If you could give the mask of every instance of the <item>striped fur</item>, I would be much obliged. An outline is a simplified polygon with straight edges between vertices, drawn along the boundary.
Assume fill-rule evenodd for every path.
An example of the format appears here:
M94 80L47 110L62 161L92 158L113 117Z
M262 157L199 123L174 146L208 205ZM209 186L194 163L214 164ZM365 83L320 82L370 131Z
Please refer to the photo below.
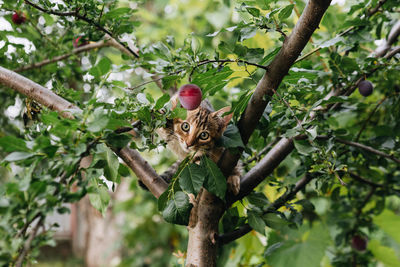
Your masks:
M216 141L222 136L233 114L223 115L231 109L228 106L217 111L214 111L208 101L203 101L199 107L195 110L187 111L187 115L185 120L176 118L172 121L168 122L166 128L157 129L158 135L167 142L168 146L178 157L181 160L190 154L195 153L194 162L198 163L201 156L206 155L210 157L214 162L218 162L223 152L223 147L216 147ZM234 193L237 194L239 190L240 180L240 166L236 166L232 174L227 180L229 189ZM175 107L177 99L173 96L172 101L172 106Z

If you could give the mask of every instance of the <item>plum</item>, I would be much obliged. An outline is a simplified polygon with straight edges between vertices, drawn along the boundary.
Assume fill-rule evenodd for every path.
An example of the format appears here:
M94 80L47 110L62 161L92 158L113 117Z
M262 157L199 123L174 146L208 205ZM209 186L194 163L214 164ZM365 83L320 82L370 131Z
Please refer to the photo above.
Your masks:
M178 96L180 102L183 107L188 110L192 110L197 108L200 104L202 99L202 92L200 88L197 85L193 84L185 84L179 89Z
M368 241L366 237L357 234L352 237L351 245L353 248L354 249L358 251L365 251L367 247Z
M366 80L362 80L358 85L358 88L361 95L366 96L364 97L371 95L373 91L373 85L370 81Z
M14 24L20 25L24 23L26 20L26 15L25 17L24 13L17 11L15 11L12 16L12 20Z

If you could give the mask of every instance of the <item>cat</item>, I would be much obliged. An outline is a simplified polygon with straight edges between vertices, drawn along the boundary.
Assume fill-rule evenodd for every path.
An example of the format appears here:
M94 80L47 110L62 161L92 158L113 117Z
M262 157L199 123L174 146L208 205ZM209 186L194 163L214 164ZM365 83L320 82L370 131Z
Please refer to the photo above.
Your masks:
M181 161L190 154L195 153L192 161L199 164L201 156L205 155L217 163L223 152L224 148L216 145L217 141L222 135L231 120L233 113L227 114L231 107L225 107L215 112L208 100L203 100L198 108L187 111L186 119L175 118L172 120L167 121L165 128L158 128L156 131L159 136L166 141L168 147ZM237 195L240 189L240 176L241 168L239 163L234 169L227 180L228 190ZM164 178L169 175L173 175L177 170L178 164L174 164L171 169L163 174ZM174 95L170 101L173 109L177 106L178 100L177 95Z

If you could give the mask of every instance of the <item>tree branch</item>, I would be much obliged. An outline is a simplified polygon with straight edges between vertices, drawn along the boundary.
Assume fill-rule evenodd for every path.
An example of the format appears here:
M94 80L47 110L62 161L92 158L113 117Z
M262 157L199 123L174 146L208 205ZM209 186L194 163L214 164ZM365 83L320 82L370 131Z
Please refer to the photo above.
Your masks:
M63 60L75 54L78 54L87 51L108 46L112 45L111 44L110 40L106 41L101 41L94 43L88 44L74 49L69 53L55 57L51 59L47 59L40 62L18 68L13 71L17 72L21 72L35 68L38 68L55 62Z
M73 114L69 111L80 110L79 108L51 91L32 81L14 72L1 67L0 68L0 83L25 95L33 99L37 102L53 110L60 112L61 116L73 119ZM137 176L156 197L166 190L167 185L163 179L157 175L157 174L146 161L142 158L138 152L126 147L120 150L113 148L117 155L123 159L130 166Z
M359 143L351 141L338 138L333 139L340 143L355 147L356 147L371 153L387 158L399 164L400 164L400 159L397 158L392 155L388 154L378 150L366 145ZM329 139L329 136L325 136L321 135L316 137L319 139Z
M36 235L39 228L43 223L45 218L43 215L41 215L39 220L35 227L31 231L29 236L25 243L21 252L19 255L15 264L16 267L21 267L25 258L25 257L29 252L31 248L31 244Z
M69 111L76 110L80 109L74 105L66 100L60 97L51 91L44 87L10 70L4 68L0 66L0 83L12 89L17 91L22 94L51 109L59 112L64 117L73 119L73 114Z
M108 30L102 26L97 22L94 21L90 19L85 16L80 15L78 10L71 12L59 12L51 10L48 10L27 0L24 0L24 2L32 7L41 11L48 14L51 14L63 17L70 16L75 17L80 20L84 21L91 25L95 27L99 30L105 33L115 40L127 50L128 50L130 54L131 54L137 58L139 58L139 55L121 41L114 37L113 33Z
M359 138L360 138L362 133L365 129L367 125L376 111L379 107L387 98L387 96L386 96L380 100L375 107L370 113L366 120L364 122L357 135L355 139L355 142L358 142Z
M362 183L366 184L373 187L380 188L384 187L384 185L382 184L375 183L364 178L352 172L348 172L348 173L350 176L351 177L355 180Z
M321 20L323 15L329 6L331 1L329 0L309 0L302 14L292 32L285 40L281 49L267 68L268 69L257 85L256 89L238 123L238 127L244 144L246 145L264 111L269 101L265 96L272 96L274 91L278 88L280 83L304 48L311 36L318 26ZM225 149L225 151L218 164L225 176L228 176L240 157L240 153L234 154Z
M369 18L370 17L374 15L374 14L378 12L380 8L387 0L380 0L377 6L373 8L370 8L367 13ZM306 54L302 56L295 61L295 63L299 62L322 49L322 47L317 47L315 48ZM356 28L355 26L351 26L342 32L337 35L336 37L339 37L344 35Z
M395 23L395 24L392 28L387 38L375 51L376 56L381 57L383 57L389 50L393 44L397 39L400 34L400 20Z
M303 190L305 187L313 178L310 174L306 174L302 179L298 181L293 189L288 191L271 204L268 208L264 210L264 214L273 212L277 210L281 207L287 202L293 199L299 191ZM219 236L219 242L222 244L226 244L231 242L243 236L252 230L252 227L248 224L246 224L229 233L224 234Z

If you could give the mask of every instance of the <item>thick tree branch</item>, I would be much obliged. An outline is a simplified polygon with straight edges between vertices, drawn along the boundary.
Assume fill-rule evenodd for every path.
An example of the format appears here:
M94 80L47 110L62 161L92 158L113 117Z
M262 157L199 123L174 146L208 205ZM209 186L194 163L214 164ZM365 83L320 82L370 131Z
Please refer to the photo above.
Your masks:
M51 109L59 112L63 117L70 118L74 118L70 111L75 110L79 110L79 108L74 105L66 100L60 97L51 91L44 87L10 70L4 68L0 66L0 83L12 89L17 91L22 94Z
M277 90L284 76L288 73L289 69L294 63L309 40L312 34L318 27L323 15L330 4L331 0L310 0L307 4L302 14L292 32L284 42L282 48L268 67L268 69L257 85L256 89L239 121L238 126L244 144L246 145L264 111L269 101L267 96L273 96L273 90ZM226 150L220 160L219 165L225 176L228 176L233 168L237 164L240 154L234 154Z
M53 110L60 112L61 115L67 118L73 118L73 114L69 111L79 110L79 108L51 91L36 83L14 72L1 67L0 68L0 83L25 95L33 99L39 103ZM137 176L157 198L167 187L167 185L163 179L157 175L155 171L151 167L140 155L138 152L126 147L120 150L115 149L116 154L120 157L125 160L129 167L131 167Z
M158 198L165 190L167 190L168 185L156 172L148 163L148 162L143 159L139 153L135 150L126 147L120 150L114 150L119 157L128 165L151 192L154 196Z
M230 204L242 198L248 194L262 181L270 174L273 170L294 148L292 139L283 138L277 144L265 157L242 178L241 183L241 189L238 196L228 196L229 198L227 203ZM232 155L228 152L226 152L226 161L225 165L221 163L222 170L227 170L229 173L228 164L230 162L237 162L233 160L239 159L239 155ZM368 151L385 157L398 162L398 159L393 156L376 150L372 148L368 147ZM344 95L350 95L355 89L357 85L364 77L360 77L350 88L344 92ZM326 98L327 99L333 95L339 95L341 94L339 90L330 93ZM370 75L378 69L374 68L368 75ZM333 105L330 109L334 109L337 105ZM315 112L312 116L310 117L315 117ZM364 147L357 146L360 148L366 148Z
M99 30L110 36L110 37L114 39L129 52L129 53L139 59L139 55L134 51L122 42L116 38L114 37L113 33L108 30L102 26L97 22L88 18L85 16L80 14L78 10L70 12L60 12L52 10L48 10L27 0L24 0L24 2L32 7L41 11L48 14L51 14L63 17L70 16L74 17L87 23L95 27Z
M282 138L277 144L273 146L271 150L265 155L263 159L259 162L248 172L242 177L241 182L239 194L235 196L229 196L232 197L226 201L229 204L241 199L253 191L254 188L266 178L286 157L286 156L290 154L294 148L293 141L292 139Z

